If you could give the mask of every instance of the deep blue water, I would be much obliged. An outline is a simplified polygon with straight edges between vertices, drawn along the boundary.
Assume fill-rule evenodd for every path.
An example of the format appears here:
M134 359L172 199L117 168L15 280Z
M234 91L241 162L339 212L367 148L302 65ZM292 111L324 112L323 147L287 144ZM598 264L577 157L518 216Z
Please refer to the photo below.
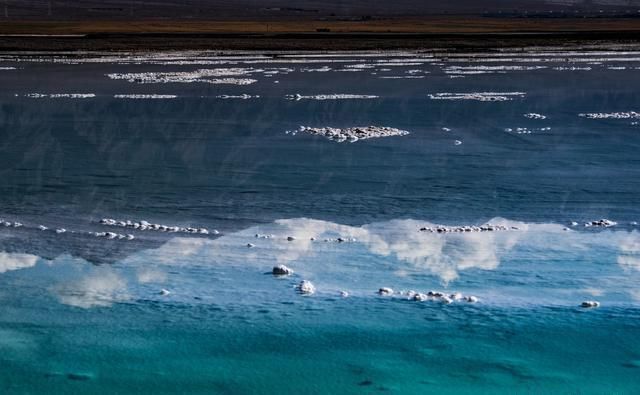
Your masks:
M130 55L36 56L25 54L0 56L0 393L434 393L635 393L640 386L640 238L635 221L640 221L640 77L640 50L619 48L617 52L557 49L473 54L403 53L263 56L259 54L174 53ZM301 126L343 128L368 125L387 126L409 131L409 135L340 143L304 133L285 133ZM163 232L101 225L100 218L209 229L209 234ZM408 290L457 292L478 297L478 303L409 300ZM421 233L421 227L482 225L505 225L504 232ZM432 97L451 93L496 96L505 101L437 100ZM288 100L294 94L305 96L333 94L373 95L377 98ZM295 275L278 279L267 273L278 263L294 268ZM305 278L317 288L315 295L298 295L293 287ZM603 218L618 222L613 227L584 227L584 223ZM172 95L164 98L121 98L133 94ZM599 300L600 308L580 308L584 300ZM96 237L93 232L116 232L123 238ZM379 287L393 287L393 296L376 295Z

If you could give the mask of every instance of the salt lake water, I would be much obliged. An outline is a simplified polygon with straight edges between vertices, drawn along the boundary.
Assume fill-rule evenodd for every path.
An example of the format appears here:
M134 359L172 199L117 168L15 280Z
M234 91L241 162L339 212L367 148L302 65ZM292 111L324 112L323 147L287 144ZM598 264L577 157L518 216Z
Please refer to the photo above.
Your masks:
M214 52L43 54L7 53L0 55L0 393L204 393L209 394L358 393L636 393L640 387L640 176L640 47L619 46L611 48L529 48L475 52L289 53ZM302 280L312 281L316 293L304 295L295 289ZM274 265L285 265L295 272L289 276L272 276ZM375 137L380 128L400 132L393 136ZM598 301L599 308L581 308L583 301ZM389 295L377 293L382 286L393 290Z

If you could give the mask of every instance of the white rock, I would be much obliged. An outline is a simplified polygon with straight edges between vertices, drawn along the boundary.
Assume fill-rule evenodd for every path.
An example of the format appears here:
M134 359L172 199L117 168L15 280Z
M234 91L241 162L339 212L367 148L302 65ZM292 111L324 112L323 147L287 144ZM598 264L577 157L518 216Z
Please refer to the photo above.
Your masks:
M455 293L454 293L449 296L450 298L451 299L455 301L461 300L463 299L463 295L461 293L457 292Z
M309 281L305 280L303 280L296 286L296 290L300 293L303 294L307 294L309 295L315 293L316 290L314 285Z
M290 275L294 273L294 271L290 268L284 265L278 265L273 267L272 272L273 275L282 276L286 275Z
M412 300L417 301L425 301L429 299L428 295L427 295L423 293L415 293L411 298Z

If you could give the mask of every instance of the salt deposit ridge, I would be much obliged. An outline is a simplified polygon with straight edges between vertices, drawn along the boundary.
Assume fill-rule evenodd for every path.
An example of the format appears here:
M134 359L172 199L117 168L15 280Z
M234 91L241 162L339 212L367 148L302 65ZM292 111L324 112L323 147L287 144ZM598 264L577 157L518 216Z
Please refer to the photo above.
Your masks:
M302 132L314 135L318 135L337 142L342 142L346 141L353 142L372 138L376 138L409 135L408 131L387 127L374 126L360 127L340 128L324 127L319 128L313 127L301 126L297 131L287 133L297 134L295 132Z
M312 95L308 95L295 94L291 95L287 95L285 99L298 101L301 100L342 100L365 99L375 99L380 97L376 95L369 95L347 94L330 94Z
M578 115L581 117L592 119L640 119L640 113L633 111L628 112L622 112L600 113L582 113Z
M522 98L527 94L523 92L482 92L460 93L443 92L441 93L429 94L428 97L433 100L461 100L490 101L509 101L515 98Z

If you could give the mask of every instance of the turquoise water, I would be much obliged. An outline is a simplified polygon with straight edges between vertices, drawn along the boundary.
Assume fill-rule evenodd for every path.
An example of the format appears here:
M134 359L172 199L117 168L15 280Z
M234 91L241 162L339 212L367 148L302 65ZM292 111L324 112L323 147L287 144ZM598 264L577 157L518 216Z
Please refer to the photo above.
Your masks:
M0 393L218 393L222 394L285 393L636 393L640 385L640 232L640 179L638 107L640 52L629 47L610 50L559 49L448 54L437 53L255 54L176 53L125 55L100 54L35 56L26 54L0 55ZM342 128L371 125L406 129L410 135L341 143L295 131L301 126ZM100 224L101 218L204 229L208 232L175 232ZM477 297L477 302L412 299L410 291L426 293L431 290ZM490 223L493 231L428 232L422 228L479 226ZM295 270L292 276L274 277L271 269L280 263ZM314 295L302 295L294 288L304 279L316 287ZM617 222L612 226L584 226L602 217ZM601 302L598 308L579 307L587 299ZM311 97L334 94L367 95L372 97ZM392 287L393 295L378 295L380 287Z

